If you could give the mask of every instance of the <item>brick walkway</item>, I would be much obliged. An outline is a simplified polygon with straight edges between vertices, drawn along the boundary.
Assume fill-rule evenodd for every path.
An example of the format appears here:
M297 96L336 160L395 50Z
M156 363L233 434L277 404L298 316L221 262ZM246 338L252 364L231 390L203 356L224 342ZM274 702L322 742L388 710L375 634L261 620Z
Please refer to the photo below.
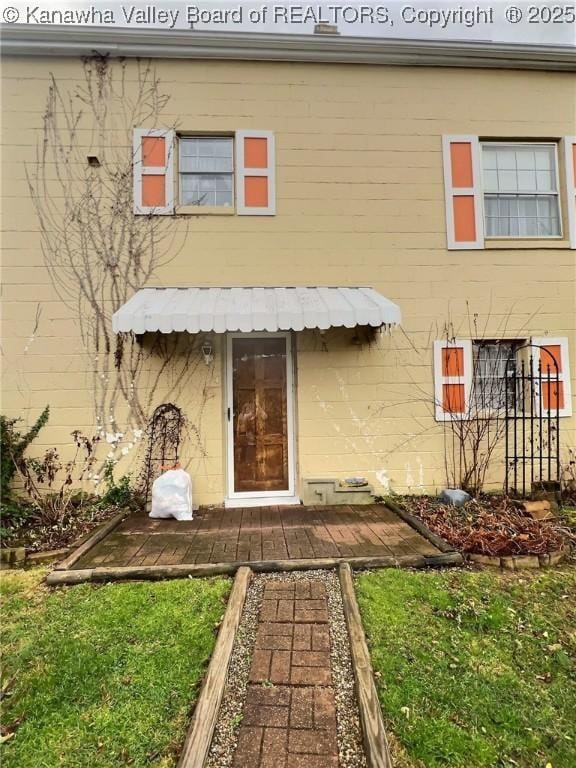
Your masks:
M150 519L143 511L132 515L75 563L75 569L103 566L126 566L225 563L327 558L373 557L411 555L439 555L440 551L384 505L363 506L311 507L277 507L234 509L201 509L191 522Z
M233 760L233 768L338 768L338 749L336 731L336 711L332 681L326 588L320 581L275 581L266 583L259 618L255 649L250 670L249 683L237 748Z

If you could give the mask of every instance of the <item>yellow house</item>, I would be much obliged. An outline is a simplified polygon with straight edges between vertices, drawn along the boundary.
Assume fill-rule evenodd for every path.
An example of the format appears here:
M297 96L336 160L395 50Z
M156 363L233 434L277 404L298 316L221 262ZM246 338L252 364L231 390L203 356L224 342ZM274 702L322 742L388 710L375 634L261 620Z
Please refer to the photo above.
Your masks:
M574 439L570 359L575 360L576 216L576 54L563 47L388 41L330 36L261 35L15 26L3 30L2 92L3 348L3 412L31 420L49 403L51 420L35 445L67 451L73 429L101 437L101 461L114 461L116 475L141 472L142 460L180 462L192 475L195 503L244 506L333 500L339 492L362 494L364 487L334 483L360 477L376 494L430 492L454 483L517 487L520 480L557 480ZM182 417L174 454L150 455L147 449L154 410L170 403Z

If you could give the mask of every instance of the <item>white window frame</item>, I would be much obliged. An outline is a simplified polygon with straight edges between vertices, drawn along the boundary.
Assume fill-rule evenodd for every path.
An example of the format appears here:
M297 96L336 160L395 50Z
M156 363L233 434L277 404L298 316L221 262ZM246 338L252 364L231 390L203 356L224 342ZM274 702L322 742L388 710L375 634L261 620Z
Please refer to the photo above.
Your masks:
M574 172L573 152L573 148L576 144L576 136L566 136L564 139L564 158L566 179L567 205L567 212L570 248L576 250L576 180Z
M561 201L558 150L558 142L530 141L480 141L480 168L482 192L482 207L484 219L484 235L486 240L561 240L563 236L563 227ZM529 147L554 147L556 182L556 193L539 193L543 195L555 196L557 201L559 224L559 234L555 235L487 235L485 207L485 195L491 195L508 194L521 196L538 195L538 192L511 192L507 193L487 192L484 178L483 147L500 147L504 148Z
M212 134L202 133L196 134L178 133L176 137L178 150L177 155L176 162L178 206L181 209L197 211L199 213L212 211L216 209L225 212L235 212L236 200L236 181L237 173L236 150L236 137L234 133L224 134ZM232 142L232 171L230 175L232 176L232 205L228 206L221 205L215 206L205 206L182 202L182 188L181 179L182 175L193 175L193 173L182 174L180 169L181 149L181 141L187 139L205 140L230 139Z

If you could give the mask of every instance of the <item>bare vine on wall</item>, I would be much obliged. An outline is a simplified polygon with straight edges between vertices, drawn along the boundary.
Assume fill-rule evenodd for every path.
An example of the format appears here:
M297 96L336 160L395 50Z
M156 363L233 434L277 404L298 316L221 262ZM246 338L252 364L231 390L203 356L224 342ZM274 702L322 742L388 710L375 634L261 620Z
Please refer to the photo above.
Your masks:
M448 306L446 321L432 324L425 343L416 346L405 330L401 329L405 347L396 353L396 363L406 377L400 384L387 386L390 403L383 404L374 412L379 416L387 416L391 410L405 405L410 408L414 428L390 448L386 458L429 435L441 430L443 434L443 459L444 481L448 487L464 488L473 494L478 494L484 489L487 479L498 466L505 469L504 444L506 429L506 389L512 386L507 370L511 361L508 343L525 340L539 308L518 323L513 306L500 316L494 314L490 305L485 314L473 313L467 300L465 317L456 326ZM437 423L435 410L444 406L431 393L433 370L430 358L434 339L452 342L458 338L475 340L475 354L480 346L489 345L493 352L484 365L486 376L472 376L469 399L461 416ZM412 373L417 363L416 370L426 368L430 375L428 381L424 382ZM482 361L474 358L473 369L482 368Z
M102 55L83 59L81 84L71 86L51 75L42 132L35 161L26 167L29 189L39 221L43 258L58 296L73 313L92 380L96 422L101 434L119 436L131 429L141 434L158 399L177 399L201 363L201 339L182 334L137 338L130 334L112 334L111 315L137 291L152 280L158 268L176 256L185 242L186 232L176 228L173 217L133 214L132 132L135 127L165 125L161 115L170 97L162 93L154 65L149 61L110 60Z

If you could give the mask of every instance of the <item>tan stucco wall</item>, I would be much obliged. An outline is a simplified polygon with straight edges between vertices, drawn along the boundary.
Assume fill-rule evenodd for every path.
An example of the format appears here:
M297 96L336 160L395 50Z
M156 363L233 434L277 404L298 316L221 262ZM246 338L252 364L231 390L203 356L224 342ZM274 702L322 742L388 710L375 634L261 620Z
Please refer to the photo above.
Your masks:
M497 138L557 138L576 133L576 79L573 73L407 68L324 64L160 61L156 65L161 90L171 96L163 115L164 124L191 131L229 131L248 127L275 131L277 154L277 215L273 217L195 216L171 221L185 241L149 284L160 285L372 285L402 308L403 328L367 347L352 344L350 332L332 331L323 340L313 331L297 337L297 429L299 474L303 477L365 475L378 487L385 471L394 490L434 489L444 484L444 427L433 421L432 341L443 336L444 323L451 321L456 334L468 338L475 313L484 337L569 336L575 394L575 253L563 242L463 251L446 250L441 134L471 134ZM73 313L59 299L43 261L39 229L26 182L25 163L34 163L51 71L62 88L72 89L82 83L81 63L71 59L6 58L2 65L2 199L4 412L32 420L47 402L53 408L50 423L35 445L69 445L71 429L95 430L90 371ZM223 376L222 349L217 343L214 366L199 368L198 379L178 400L201 434L187 438L186 449L198 503L220 502L225 494L222 390ZM575 419L562 419L565 446L574 444ZM31 340L38 306L41 310L37 331ZM122 466L128 467L136 453L133 448ZM85 129L86 155L90 148L90 131Z

